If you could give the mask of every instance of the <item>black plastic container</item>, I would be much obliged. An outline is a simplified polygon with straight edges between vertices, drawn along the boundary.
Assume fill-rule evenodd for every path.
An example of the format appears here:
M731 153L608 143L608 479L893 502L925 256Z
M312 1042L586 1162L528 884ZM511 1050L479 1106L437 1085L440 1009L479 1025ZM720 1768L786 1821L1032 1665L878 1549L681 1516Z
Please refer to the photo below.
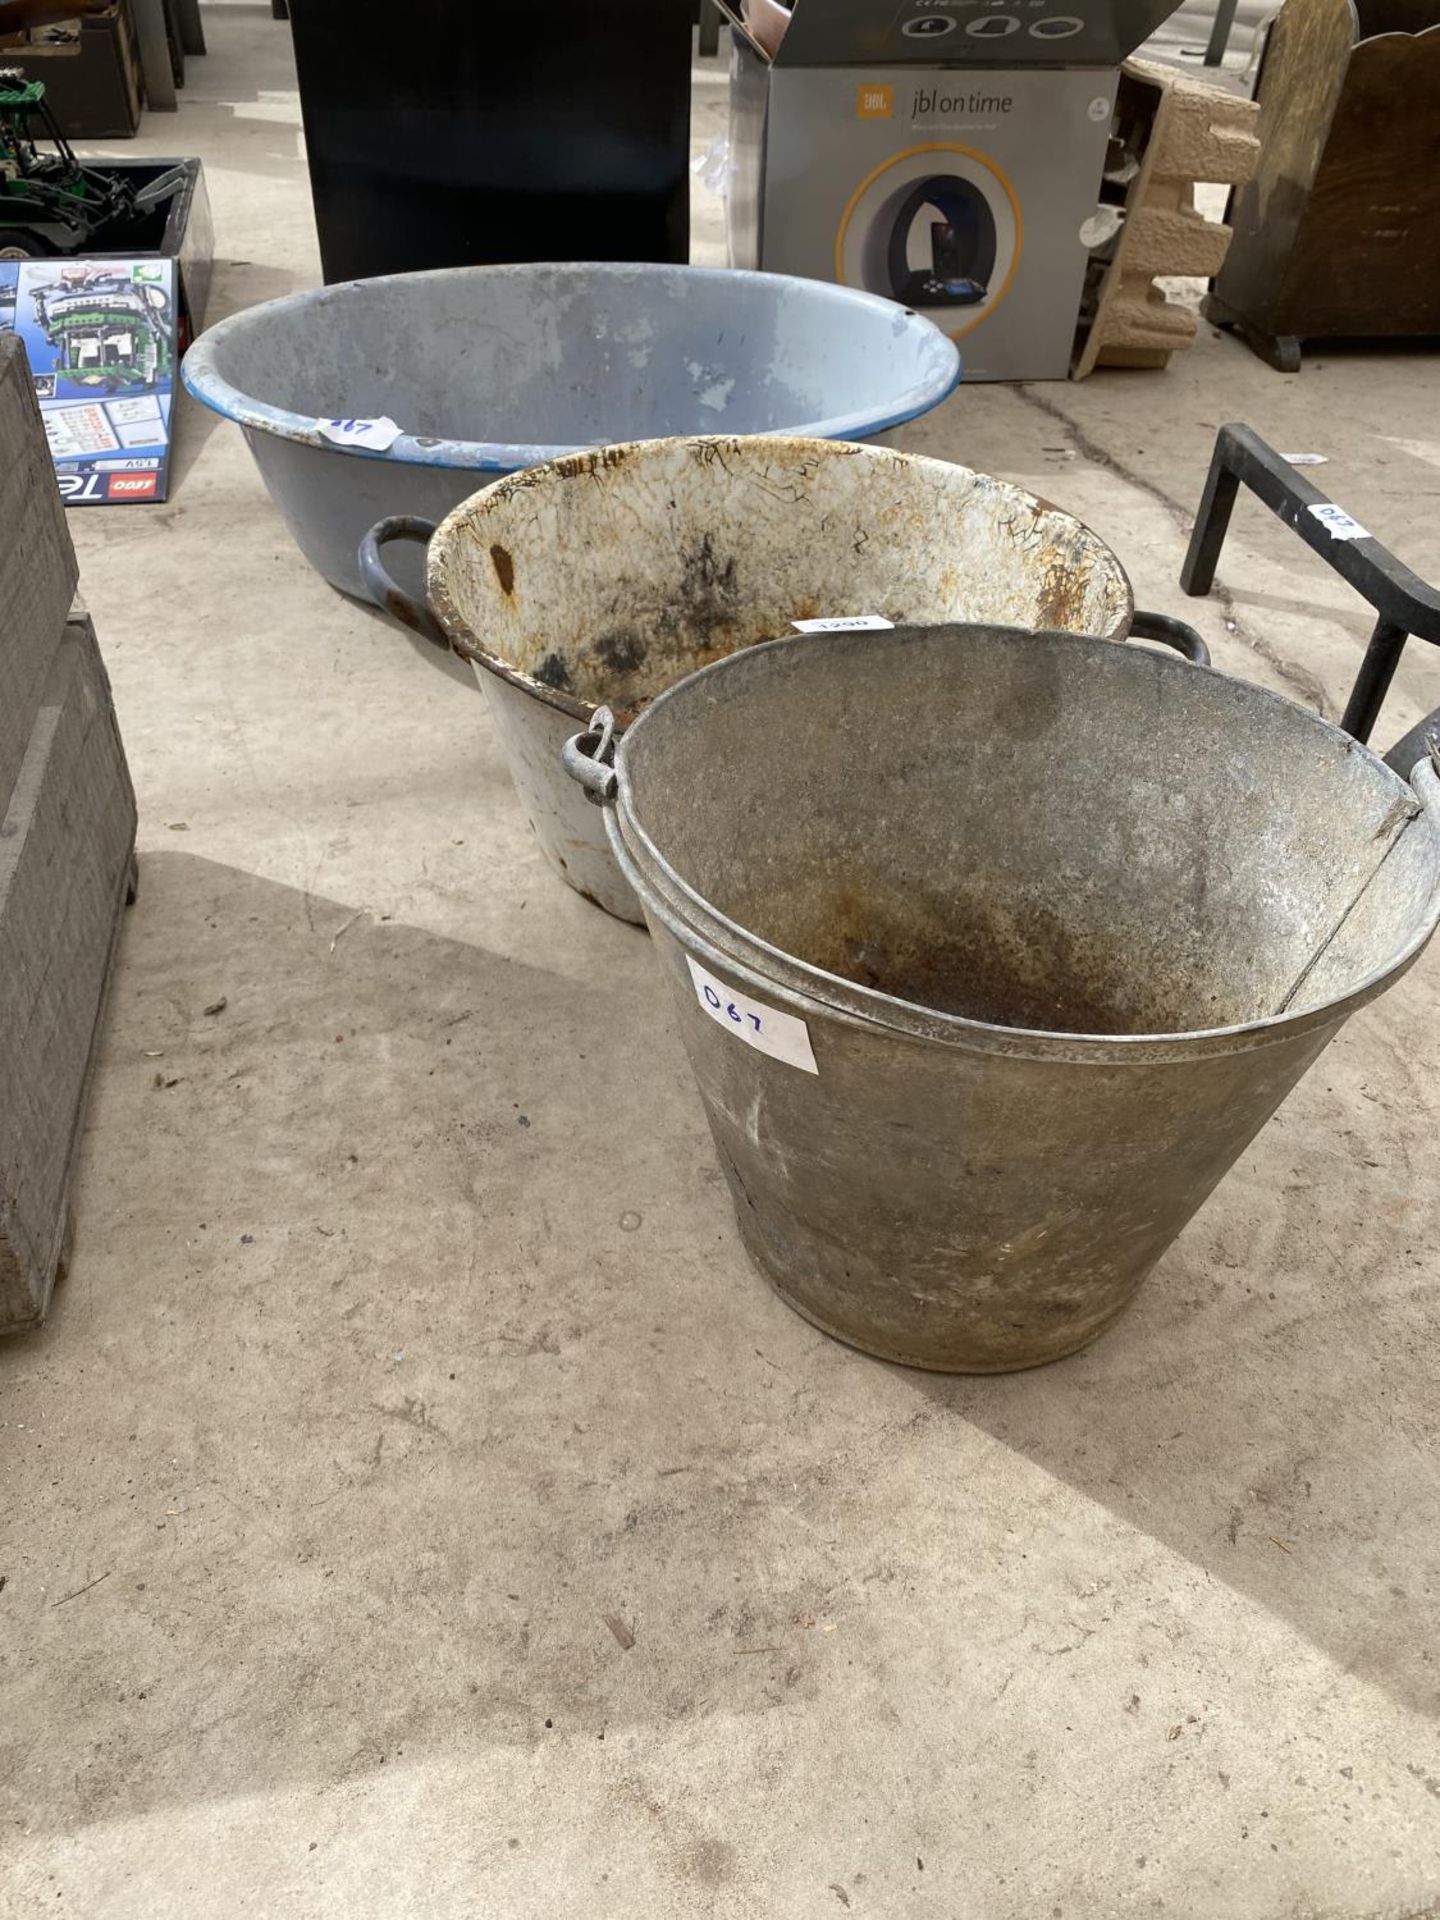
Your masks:
M290 8L322 264L326 281L448 266L561 259L684 262L688 257L688 153L693 0L562 0L562 4L457 6L450 0L415 0L398 12L390 0L291 0Z

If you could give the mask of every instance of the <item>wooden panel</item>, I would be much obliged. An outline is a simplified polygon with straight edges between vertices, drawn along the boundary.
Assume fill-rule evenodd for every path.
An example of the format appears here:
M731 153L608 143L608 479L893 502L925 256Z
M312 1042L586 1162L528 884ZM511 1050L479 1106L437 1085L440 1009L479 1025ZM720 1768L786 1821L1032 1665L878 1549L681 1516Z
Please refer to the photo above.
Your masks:
M75 588L77 569L23 346L14 335L0 333L0 813L9 799Z
M1262 64L1259 87L1262 158L1256 177L1236 198L1231 218L1236 238L1215 285L1217 318L1235 318L1255 336L1304 338L1425 335L1440 332L1440 0L1360 0L1358 46L1350 0L1286 0Z
M1431 2L1432 30L1418 36L1388 33L1355 47L1290 267L1279 317L1280 330L1303 335L1418 335L1440 332L1440 7Z
M38 1323L48 1301L65 1233L70 1175L113 953L133 858L135 806L102 660L88 618L69 622L53 659L28 746L0 830L0 1334Z
M1269 36L1258 82L1260 159L1254 177L1234 194L1226 216L1235 236L1214 289L1222 301L1262 327L1281 331L1273 317L1282 303L1283 283L1344 82L1355 28L1350 0L1287 0Z

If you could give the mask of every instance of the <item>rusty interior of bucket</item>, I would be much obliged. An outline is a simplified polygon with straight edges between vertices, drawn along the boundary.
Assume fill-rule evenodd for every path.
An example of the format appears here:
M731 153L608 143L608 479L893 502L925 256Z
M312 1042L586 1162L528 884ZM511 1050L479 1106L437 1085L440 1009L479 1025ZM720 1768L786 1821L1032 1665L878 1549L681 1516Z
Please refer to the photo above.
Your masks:
M443 527L430 552L430 598L447 624L504 666L587 705L609 704L625 722L687 673L751 644L784 634L792 621L871 613L898 623L960 619L1059 628L1115 638L1125 632L1132 608L1128 582L1115 556L1077 520L1009 484L956 466L878 448L777 437L659 442L575 456L512 476L465 504Z
M808 965L903 1001L1000 1026L1099 1035L1184 1033L1232 1025L1337 999L1389 962L1424 922L1440 865L1435 828L1404 783L1372 755L1292 703L1184 662L1067 636L958 627L789 641L684 684L625 739L625 814L695 896L739 927Z
M1043 903L1017 898L985 876L943 904L914 886L898 892L885 876L861 870L818 900L808 895L798 915L776 914L774 901L746 903L746 925L761 922L784 930L783 946L813 965L881 993L939 1011L1013 1028L1106 1034L1161 1031L1195 1024L1195 1010L1170 978L1136 977L1122 942L1088 937ZM1210 1014L1222 1012L1212 995Z

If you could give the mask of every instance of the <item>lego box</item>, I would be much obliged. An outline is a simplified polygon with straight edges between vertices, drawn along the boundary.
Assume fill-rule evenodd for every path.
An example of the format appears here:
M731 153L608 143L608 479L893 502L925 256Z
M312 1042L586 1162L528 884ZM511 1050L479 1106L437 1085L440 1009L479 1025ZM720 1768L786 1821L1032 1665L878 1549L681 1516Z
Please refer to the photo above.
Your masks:
M167 492L177 340L176 264L172 258L0 260L0 331L13 331L25 346L62 497L68 505L149 503L164 500Z

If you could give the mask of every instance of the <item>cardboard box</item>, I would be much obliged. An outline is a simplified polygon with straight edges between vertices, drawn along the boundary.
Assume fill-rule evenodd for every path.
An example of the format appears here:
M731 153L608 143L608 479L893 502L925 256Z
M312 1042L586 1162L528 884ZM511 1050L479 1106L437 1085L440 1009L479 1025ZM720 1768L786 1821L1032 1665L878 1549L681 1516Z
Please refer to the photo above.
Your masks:
M747 30L733 0L721 0L733 23L729 237L731 264L831 280L884 295L924 313L960 343L966 381L1066 378L1087 260L1081 227L1095 212L1121 59L1173 10L1173 0L828 0L798 0L772 55Z
M25 345L62 498L67 505L149 505L167 499L175 377L181 357L202 326L212 269L213 229L201 162L195 159L106 162L141 187L178 168L185 176L177 192L127 222L110 222L105 234L116 244L78 256L0 260L0 341L13 332Z
M90 257L0 262L0 334L11 329L24 344L60 491L66 505L154 503L166 499L177 352L176 261L170 257L133 260Z

